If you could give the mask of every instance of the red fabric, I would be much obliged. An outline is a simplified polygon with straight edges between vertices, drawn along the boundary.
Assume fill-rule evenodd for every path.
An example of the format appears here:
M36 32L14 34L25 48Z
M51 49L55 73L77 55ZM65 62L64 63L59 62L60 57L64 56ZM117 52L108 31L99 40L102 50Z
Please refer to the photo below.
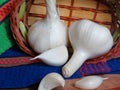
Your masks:
M7 3L0 8L0 21L1 21L9 14L11 10L13 5L14 5L15 1L16 0L9 0Z
M7 67L11 66L15 66L27 64L36 63L41 61L39 60L35 60L31 61L30 58L32 58L28 56L26 57L20 57L6 58L0 58L0 67L6 67L7 65Z

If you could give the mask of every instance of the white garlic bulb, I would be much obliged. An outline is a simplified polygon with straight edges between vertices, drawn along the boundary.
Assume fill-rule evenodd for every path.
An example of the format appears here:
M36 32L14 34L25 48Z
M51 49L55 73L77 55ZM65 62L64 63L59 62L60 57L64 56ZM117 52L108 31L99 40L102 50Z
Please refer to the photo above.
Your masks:
M56 7L56 0L46 0L46 9L47 13L46 18L45 18L34 23L30 28L28 32L28 41L33 50L38 53L41 53L52 48L54 48L58 46L65 45L67 45L67 40L68 36L67 29L66 25L61 21L60 20L60 16L58 14Z
M105 27L89 20L83 19L84 20L77 21L72 24L69 30L69 38L74 51L72 56L68 62L63 66L62 71L62 72L65 77L69 77L75 73L81 66L86 60L97 57L106 53L112 48L113 44L113 39L111 34L109 30Z

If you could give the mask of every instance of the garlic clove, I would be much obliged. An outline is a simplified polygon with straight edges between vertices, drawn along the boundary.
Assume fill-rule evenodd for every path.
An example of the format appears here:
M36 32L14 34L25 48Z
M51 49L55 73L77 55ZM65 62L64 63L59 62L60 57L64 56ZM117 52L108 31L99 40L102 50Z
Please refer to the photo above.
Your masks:
M41 54L29 60L40 59L45 63L49 65L56 66L60 66L64 64L65 64L68 59L68 51L66 47L66 46L63 45L55 48L53 48L51 49L45 52L44 52Z
M51 73L47 75L46 75L41 81L39 85L38 90L51 90L56 87L60 86L64 87L65 83L65 81L61 75L57 73Z
M82 65L85 61L90 59L95 58L104 54L105 54L112 48L113 44L113 40L112 36L110 32L110 30L109 30L105 27L89 20L83 19L84 20L77 21L73 23L70 27L69 32L69 37L71 45L73 49L73 54L69 61L64 65L62 69L62 74L63 72L64 77L69 77L73 75Z
M75 82L75 87L83 89L90 89L88 90L92 89L96 89L97 88L102 84L103 80L109 79L107 78L101 78L103 77L92 75L94 76L88 76L84 77L79 80Z

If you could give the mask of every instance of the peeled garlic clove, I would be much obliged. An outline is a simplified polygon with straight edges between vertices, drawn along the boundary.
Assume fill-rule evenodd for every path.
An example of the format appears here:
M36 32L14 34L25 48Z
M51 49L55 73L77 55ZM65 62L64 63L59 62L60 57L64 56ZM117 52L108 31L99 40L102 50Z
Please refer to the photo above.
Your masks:
M44 52L41 54L31 59L31 60L38 59L36 58L40 59L45 63L49 65L55 66L59 66L65 64L68 59L68 51L66 47L67 46L62 45L62 46L57 47Z
M84 77L79 80L75 82L75 87L83 89L96 89L97 88L102 84L103 80L109 79L107 78L103 78L99 76L87 76L85 77Z
M39 85L38 90L51 90L56 87L60 86L64 87L65 83L65 81L61 75L57 73L51 73L47 75L46 75L41 81Z

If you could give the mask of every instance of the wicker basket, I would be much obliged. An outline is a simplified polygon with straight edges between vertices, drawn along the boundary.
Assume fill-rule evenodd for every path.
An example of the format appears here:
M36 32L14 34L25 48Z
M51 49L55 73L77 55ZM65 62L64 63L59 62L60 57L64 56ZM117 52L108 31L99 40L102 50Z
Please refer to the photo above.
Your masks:
M105 26L109 28L110 29L112 34L117 31L118 32L120 32L120 4L119 0L57 0L57 8L58 6L60 11L61 21L62 19L69 28L70 24L76 20L80 20L84 18L86 18L96 22ZM26 40L23 37L20 31L19 24L19 23L21 20L24 24L27 30L29 30L29 28L35 21L45 17L46 15L45 1L44 0L16 0L16 4L13 8L12 12L11 13L11 19L10 17L11 23L11 27L14 38L16 41L21 50L28 54L32 56L35 56L36 54L30 47ZM106 54L93 60L90 60L86 62L88 63L95 63L98 61L104 61L109 60L113 58L119 57L120 49L120 37L118 36L115 41L115 43L112 49ZM18 14L19 9L21 5L24 1L26 1L26 10L22 19L19 19ZM72 47L67 47L70 48Z

